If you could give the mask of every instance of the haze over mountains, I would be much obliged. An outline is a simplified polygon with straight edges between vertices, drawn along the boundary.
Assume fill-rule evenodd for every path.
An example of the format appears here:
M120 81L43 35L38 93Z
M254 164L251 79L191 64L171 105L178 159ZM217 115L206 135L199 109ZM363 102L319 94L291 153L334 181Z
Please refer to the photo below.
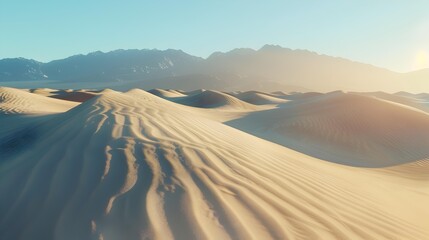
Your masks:
M420 92L429 91L424 83L429 79L429 69L424 69L419 71L407 73L399 73L370 65L339 58L319 54L305 50L293 50L271 45L266 45L259 50L247 49L237 49L224 53L218 52L214 53L206 59L190 55L180 50L118 50L106 53L96 52L85 55L78 55L45 63L22 58L6 59L0 60L0 82L4 85L12 86L25 81L32 81L41 82L39 87L54 86L76 86L75 88L86 88L88 83L99 84L119 90L125 90L136 87L143 88L170 88L188 90L203 88L223 91L246 90L273 91L277 90L288 91L331 91L340 89L350 91L382 91L395 92L399 91ZM45 85L48 80L50 85Z

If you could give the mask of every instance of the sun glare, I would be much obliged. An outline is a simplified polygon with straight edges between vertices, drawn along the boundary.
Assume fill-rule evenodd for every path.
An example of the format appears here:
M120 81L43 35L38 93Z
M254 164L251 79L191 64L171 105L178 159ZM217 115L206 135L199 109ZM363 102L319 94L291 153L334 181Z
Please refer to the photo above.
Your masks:
M416 54L415 61L415 69L418 69L429 68L429 55L427 51L423 50L421 50Z

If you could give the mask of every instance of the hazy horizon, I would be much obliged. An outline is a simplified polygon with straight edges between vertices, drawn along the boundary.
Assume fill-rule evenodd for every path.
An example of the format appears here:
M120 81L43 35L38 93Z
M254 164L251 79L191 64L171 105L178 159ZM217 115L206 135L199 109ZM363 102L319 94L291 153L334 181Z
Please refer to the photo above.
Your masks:
M238 47L224 51L215 51L211 53L207 56L201 56L192 54L182 49L166 48L167 49L149 48L138 48L140 49L134 48L127 49L121 48L108 50L104 51L100 50L96 50L88 52L78 53L54 59L47 61L42 61L38 59L32 58L28 58L20 56L14 57L10 57L0 58L0 60L6 59L21 58L33 60L43 63L48 63L53 61L65 59L74 56L87 55L98 52L107 53L122 50L126 51L131 50L159 50L157 51L175 50L182 51L192 56L207 59L213 54L218 53L227 53L239 49L250 49L255 51L259 50L265 46L278 46L285 49L289 49L295 51L306 51L318 54L319 55L323 55L332 57L339 58L355 62L360 63L371 65L378 68L382 68L393 72L400 73L406 73L415 72L423 70L429 69L429 66L427 67L412 70L408 71L395 71L397 70L365 62L363 62L341 56L335 56L327 54L314 51L310 49L294 49L279 45L267 43L257 48L243 47Z

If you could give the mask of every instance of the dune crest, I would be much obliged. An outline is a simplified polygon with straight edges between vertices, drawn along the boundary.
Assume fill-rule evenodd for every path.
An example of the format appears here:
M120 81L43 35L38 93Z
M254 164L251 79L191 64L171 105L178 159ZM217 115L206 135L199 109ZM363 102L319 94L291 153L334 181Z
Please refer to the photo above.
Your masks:
M256 109L256 106L245 102L230 95L218 91L210 90L205 90L198 93L191 94L187 97L176 100L175 102L185 105L194 107L205 108L224 108L235 109L252 110Z
M163 89L152 89L147 92L149 92L159 97L166 98L172 98L185 97L186 95L178 91L170 89L167 90Z
M77 105L77 104L66 101L59 100L53 99L24 91L17 89L4 87L0 87L0 113L7 114L31 114L50 113L63 112Z
M287 102L287 100L279 98L275 96L261 92L253 91L246 91L248 92L239 93L234 96L241 100L247 102L251 104L257 105L272 104L279 104Z

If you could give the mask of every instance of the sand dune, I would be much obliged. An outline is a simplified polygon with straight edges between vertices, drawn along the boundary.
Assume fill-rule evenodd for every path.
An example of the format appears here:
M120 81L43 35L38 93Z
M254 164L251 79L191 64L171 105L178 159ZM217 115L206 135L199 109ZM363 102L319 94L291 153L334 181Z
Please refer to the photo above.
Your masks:
M159 97L166 98L173 98L184 97L187 95L178 91L170 89L167 90L163 89L152 89L148 91L148 92L153 94Z
M266 93L254 91L248 91L246 92L241 93L234 95L234 96L241 100L255 105L274 104L279 104L287 102L285 99L282 99Z
M240 109L246 110L252 109L256 109L256 106L252 105L225 93L217 91L210 90L206 90L199 93L190 94L190 96L176 100L175 102L189 106L203 108L219 108Z
M29 89L29 92L40 95L45 96L50 96L54 94L54 92L57 92L58 90L50 88L37 88L35 89Z
M351 167L320 160L248 134L202 116L199 109L187 107L162 99L142 90L135 89L124 93L106 90L70 110L39 121L30 138L17 134L10 134L18 139L5 139L0 134L0 152L14 148L20 148L0 160L0 239L234 239L428 239L429 233L428 215L429 185L425 173L427 162L419 161L387 168L372 169ZM413 120L410 124L422 124L426 122L424 113L405 108L397 110L398 106L367 97L342 94L319 99L320 107L312 100L301 104L298 118L307 116L321 107L319 115L324 111L331 114L328 103L341 110L362 101L374 111L386 108L387 112L395 110L394 119ZM348 114L338 114L340 121L350 121ZM422 171L422 177L412 179L413 171ZM388 130L398 125L387 122ZM13 145L7 144L12 140L21 140ZM375 116L370 119L378 127ZM40 96L24 93L33 97L37 100ZM363 127L355 122L355 127ZM46 98L55 102L60 100Z
M309 92L299 93L300 92L296 93L290 94L284 97L285 99L292 100L305 100L314 97L316 97L324 95L323 93L315 92ZM331 92L327 94L331 94L336 92Z
M195 89L197 90L189 91L178 91L181 92L183 94L190 96L199 94L204 92L205 91L207 90L205 89Z
M293 102L282 108L253 113L243 118L232 121L227 124L261 137L319 158L344 164L357 166L376 167L393 165L429 158L429 115L423 111L401 104L383 100L376 98L338 92L328 94Z
M410 94L406 95L394 94L390 94L383 92L371 92L367 93L353 93L356 94L375 97L380 99L392 102L397 103L419 109L424 111L429 112L429 98L425 99L424 95L418 94Z
M77 105L71 102L54 99L20 90L11 88L4 87L0 87L0 113L5 114L33 114L63 112Z

